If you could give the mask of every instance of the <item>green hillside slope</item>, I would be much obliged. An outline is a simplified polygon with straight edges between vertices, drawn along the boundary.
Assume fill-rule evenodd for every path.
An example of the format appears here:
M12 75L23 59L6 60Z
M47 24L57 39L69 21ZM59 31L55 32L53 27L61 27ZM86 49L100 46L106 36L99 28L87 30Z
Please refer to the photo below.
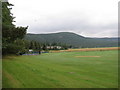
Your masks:
M43 43L47 42L48 43L52 43L56 42L57 43L61 43L71 45L75 47L110 47L114 46L112 47L118 46L118 39L116 38L87 38L77 34L69 32L60 32L60 33L44 34L27 34L25 38L25 39L30 40L38 41L39 42Z

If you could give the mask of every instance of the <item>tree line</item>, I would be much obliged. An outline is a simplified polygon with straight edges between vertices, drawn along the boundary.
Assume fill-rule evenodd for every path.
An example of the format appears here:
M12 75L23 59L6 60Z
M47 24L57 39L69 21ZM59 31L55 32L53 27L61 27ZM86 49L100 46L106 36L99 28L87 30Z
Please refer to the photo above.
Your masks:
M29 50L33 50L35 52L41 53L42 51L45 52L49 52L49 50L65 50L69 48L72 48L72 46L70 45L59 43L54 43L56 42L52 43L49 43L45 42L47 43L42 43L35 41L31 40L33 41L24 40L25 44L23 45L25 46L23 51L21 52L20 53L20 54L24 54L29 52Z

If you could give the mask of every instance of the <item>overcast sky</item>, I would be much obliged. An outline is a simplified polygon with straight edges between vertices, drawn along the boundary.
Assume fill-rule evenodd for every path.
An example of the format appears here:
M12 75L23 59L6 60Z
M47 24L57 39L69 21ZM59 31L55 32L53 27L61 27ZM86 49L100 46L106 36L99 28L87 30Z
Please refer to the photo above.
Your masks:
M14 23L18 26L29 26L28 33L46 33L65 32L72 32L88 37L116 37L118 33L118 9L118 1L120 0L9 0L10 3L14 4L14 6L12 10L12 12L16 18L15 19L16 23Z

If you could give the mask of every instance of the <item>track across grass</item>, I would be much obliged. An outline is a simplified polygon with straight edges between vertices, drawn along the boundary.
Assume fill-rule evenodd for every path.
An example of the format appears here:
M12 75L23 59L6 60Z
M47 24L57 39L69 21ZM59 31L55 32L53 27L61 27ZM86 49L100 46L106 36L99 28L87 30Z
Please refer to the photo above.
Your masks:
M52 53L48 53L40 55L32 56L8 56L3 58L3 88L117 88L118 86L118 51L116 50L110 50L108 51L94 51L74 52L68 52ZM74 56L101 56L99 57L83 57L77 58Z

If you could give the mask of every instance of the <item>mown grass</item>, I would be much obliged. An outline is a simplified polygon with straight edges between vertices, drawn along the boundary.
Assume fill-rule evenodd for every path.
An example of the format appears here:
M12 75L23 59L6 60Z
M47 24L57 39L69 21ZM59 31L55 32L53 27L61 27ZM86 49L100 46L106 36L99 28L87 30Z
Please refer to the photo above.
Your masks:
M118 54L117 50L112 50L114 51L100 51L72 52L51 53L35 56L17 56L11 57L13 56L7 57L6 56L3 60L3 88L117 88L118 86ZM83 57L77 58L74 56L102 56L100 57Z

